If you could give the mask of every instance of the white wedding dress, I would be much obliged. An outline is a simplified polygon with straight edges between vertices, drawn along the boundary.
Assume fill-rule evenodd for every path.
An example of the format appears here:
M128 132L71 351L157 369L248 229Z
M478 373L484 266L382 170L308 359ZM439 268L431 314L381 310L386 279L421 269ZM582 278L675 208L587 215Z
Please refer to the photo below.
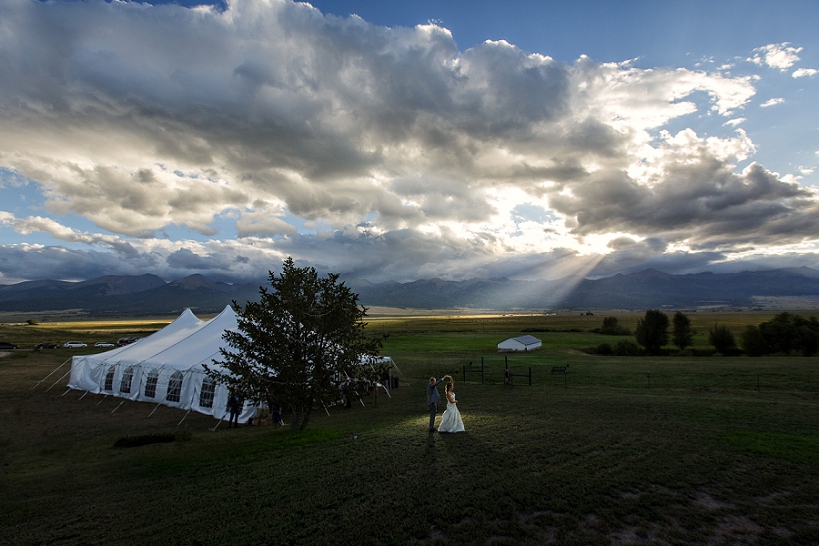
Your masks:
M456 403L448 401L446 409L439 424L438 431L442 433L453 433L465 431L462 419ZM455 399L454 391L451 398Z

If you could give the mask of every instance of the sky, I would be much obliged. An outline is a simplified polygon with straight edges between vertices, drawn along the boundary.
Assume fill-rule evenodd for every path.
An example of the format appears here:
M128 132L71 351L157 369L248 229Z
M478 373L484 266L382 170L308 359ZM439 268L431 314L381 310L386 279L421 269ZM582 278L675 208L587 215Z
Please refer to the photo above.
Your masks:
M39 279L81 280L104 275L154 274L171 281L197 272L224 282L248 282L279 270L283 259L375 282L470 278L555 279L571 275L596 278L651 268L676 274L819 266L819 5L814 1L488 1L245 0L160 2L3 0L0 4L0 285Z

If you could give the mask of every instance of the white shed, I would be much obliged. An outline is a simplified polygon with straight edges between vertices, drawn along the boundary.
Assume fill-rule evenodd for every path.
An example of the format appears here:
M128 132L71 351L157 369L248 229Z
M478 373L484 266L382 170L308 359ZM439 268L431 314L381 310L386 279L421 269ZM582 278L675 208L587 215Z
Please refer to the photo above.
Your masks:
M497 345L499 352L528 352L540 348L542 345L542 341L534 336L528 335L507 339Z

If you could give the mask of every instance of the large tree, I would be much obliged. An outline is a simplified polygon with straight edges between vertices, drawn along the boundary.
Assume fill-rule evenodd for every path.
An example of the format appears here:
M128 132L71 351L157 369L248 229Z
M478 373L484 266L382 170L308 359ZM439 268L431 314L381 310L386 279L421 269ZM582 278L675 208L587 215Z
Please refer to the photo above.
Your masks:
M672 318L673 325L672 338L673 342L681 351L693 344L693 331L691 327L690 319L686 315L679 311L678 310Z
M727 326L716 324L709 330L709 343L715 347L718 352L724 355L729 355L736 347L736 342L733 333L729 330Z
M648 353L655 355L660 353L663 346L668 343L668 331L669 321L668 316L656 309L646 311L644 318L638 320L635 336L638 343L645 348Z
M260 300L248 303L243 308L235 304L238 317L238 331L226 331L223 336L229 347L221 349L221 360L214 360L224 369L208 368L208 374L226 385L233 391L251 400L267 402L271 408L279 405L293 411L293 427L302 429L306 427L313 409L331 404L350 394L352 383L375 381L383 375L383 367L375 362L383 338L368 337L365 333L366 308L358 304L358 296L338 280L339 276L333 273L321 278L314 268L296 268L291 257L284 262L280 277L269 271L270 290L260 286Z

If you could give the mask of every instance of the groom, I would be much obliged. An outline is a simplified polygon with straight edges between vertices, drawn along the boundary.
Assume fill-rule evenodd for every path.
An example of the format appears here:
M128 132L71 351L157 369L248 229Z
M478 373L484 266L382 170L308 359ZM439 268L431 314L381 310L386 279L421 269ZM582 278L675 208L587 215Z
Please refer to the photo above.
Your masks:
M429 425L429 432L435 432L434 424L437 413L437 406L440 401L440 398L437 386L446 379L453 379L448 375L444 375L441 379L436 381L435 377L431 377L427 386L427 392L428 406L430 418Z

